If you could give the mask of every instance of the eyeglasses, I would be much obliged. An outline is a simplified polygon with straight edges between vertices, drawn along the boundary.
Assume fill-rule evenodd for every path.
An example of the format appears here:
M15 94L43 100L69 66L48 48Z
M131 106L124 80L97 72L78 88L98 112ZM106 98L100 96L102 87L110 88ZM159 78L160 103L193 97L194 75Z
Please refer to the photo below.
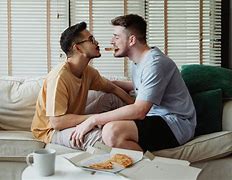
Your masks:
M91 36L86 40L84 40L77 43L75 44L80 44L85 42L89 42L88 41L92 43L93 44L98 44L98 41L92 36Z

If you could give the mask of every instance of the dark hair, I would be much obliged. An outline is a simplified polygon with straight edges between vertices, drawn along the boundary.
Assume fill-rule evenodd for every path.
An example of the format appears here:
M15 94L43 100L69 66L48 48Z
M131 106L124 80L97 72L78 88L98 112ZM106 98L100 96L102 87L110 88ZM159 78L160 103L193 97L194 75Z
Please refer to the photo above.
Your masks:
M80 32L81 32L86 29L87 25L85 22L81 22L81 23L76 24L67 28L61 35L60 40L60 44L61 48L65 53L67 56L71 54L72 53L71 48L72 47L74 43L76 43L81 40L81 36Z
M143 17L140 16L136 14L127 14L129 15L119 16L111 20L111 24L115 26L120 26L124 27L131 33L135 35L138 40L142 43L146 43L146 32L147 24Z

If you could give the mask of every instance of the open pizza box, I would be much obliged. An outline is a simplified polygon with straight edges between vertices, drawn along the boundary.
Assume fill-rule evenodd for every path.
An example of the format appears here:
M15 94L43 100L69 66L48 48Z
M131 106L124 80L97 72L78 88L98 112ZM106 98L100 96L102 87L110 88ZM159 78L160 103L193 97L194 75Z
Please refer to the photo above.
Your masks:
M174 180L185 179L192 180L196 180L201 170L202 169L191 167L189 162L185 160L180 160L174 159L155 156L151 153L147 151L144 155L143 152L117 148L112 148L102 144L102 143L97 142L94 147L89 147L86 152L67 159L76 166L86 170L94 172L98 172L113 173L130 179L137 180L146 178L147 179L157 179ZM90 165L97 163L105 162L116 154L124 154L128 156L132 159L132 163L129 167L124 167L114 162L112 169L95 169L90 167Z
M129 167L140 161L143 157L143 152L139 151L130 150L117 148L112 148L101 143L97 142L94 147L88 147L87 151L81 154L80 154L68 159L70 162L79 167L86 170L94 171L98 172L98 171L102 172L117 173L121 171L126 168L122 165L113 162L112 164L112 168L110 169L92 168L91 165L109 161L114 155L119 154L125 155L131 158L132 162L132 163Z

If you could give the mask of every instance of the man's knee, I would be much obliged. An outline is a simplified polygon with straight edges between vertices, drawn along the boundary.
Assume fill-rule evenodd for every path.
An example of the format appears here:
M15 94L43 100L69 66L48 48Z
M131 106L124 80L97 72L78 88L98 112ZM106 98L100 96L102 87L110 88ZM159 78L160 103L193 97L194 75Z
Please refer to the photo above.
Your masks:
M110 122L105 125L104 126L102 130L102 136L103 142L107 145L111 147L119 147L123 139L122 136L120 129L114 122Z

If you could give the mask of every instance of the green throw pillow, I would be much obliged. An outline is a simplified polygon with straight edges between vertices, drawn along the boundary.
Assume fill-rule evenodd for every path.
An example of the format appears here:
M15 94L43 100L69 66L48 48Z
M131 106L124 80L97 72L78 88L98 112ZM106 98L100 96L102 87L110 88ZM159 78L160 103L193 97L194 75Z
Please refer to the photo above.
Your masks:
M221 89L217 89L215 90L211 90L198 93L192 95L192 98L195 106L197 117L197 125L195 131L195 136L212 133L214 132L221 131L222 129L222 105L223 107L222 100L222 91Z
M184 80L189 90L190 94L194 94L198 92L201 92L209 90L218 89L222 89L223 94L223 98L231 98L232 96L232 70L220 67L218 67L207 65L203 65L194 64L190 65L183 65L181 68L181 73Z

